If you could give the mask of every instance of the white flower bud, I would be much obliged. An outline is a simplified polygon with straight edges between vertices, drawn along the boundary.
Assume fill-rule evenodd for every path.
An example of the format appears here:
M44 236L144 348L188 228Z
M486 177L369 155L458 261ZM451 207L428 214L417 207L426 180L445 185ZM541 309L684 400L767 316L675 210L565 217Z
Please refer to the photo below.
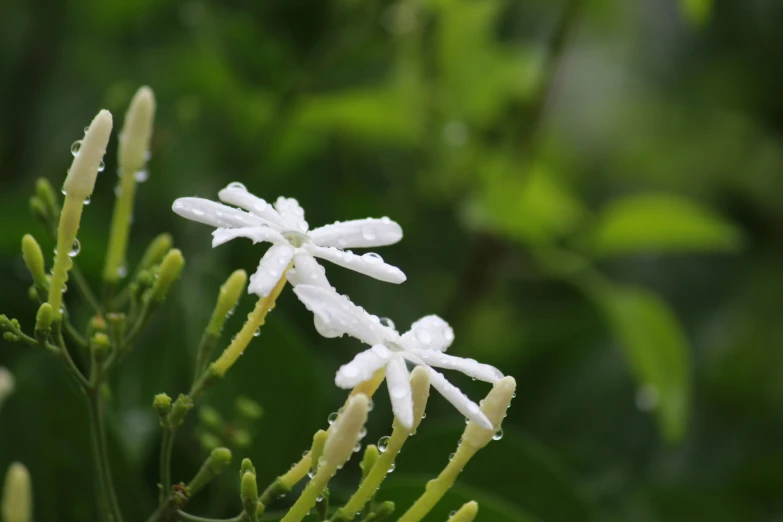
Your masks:
M14 378L12 374L8 369L4 367L0 367L0 406L4 401L13 391L15 387L15 382Z
M112 117L110 112L106 110L101 110L91 123L85 134L78 149L74 152L75 156L65 181L63 188L68 195L84 200L92 194L96 180L108 143L112 128Z
M470 501L462 506L461 508L448 519L448 522L472 522L475 518L478 512L478 504L474 501Z
M369 404L369 398L363 394L357 394L348 400L344 408L331 427L329 436L324 446L322 459L326 465L335 467L342 466L351 456L362 429L367 419Z
M470 422L464 431L462 439L464 443L477 450L485 446L493 437L500 426L516 390L516 383L513 377L507 376L496 383L481 404L481 410L491 422L494 429L490 430L483 428L474 422Z
M152 134L155 109L155 99L152 91L149 87L143 86L136 92L126 113L124 123L119 140L118 162L121 168L128 170L132 174L143 168L146 162L150 141Z
M5 522L29 522L32 517L32 501L31 482L29 473L26 467L22 463L14 462L10 466L7 472L3 491L2 510L2 520Z

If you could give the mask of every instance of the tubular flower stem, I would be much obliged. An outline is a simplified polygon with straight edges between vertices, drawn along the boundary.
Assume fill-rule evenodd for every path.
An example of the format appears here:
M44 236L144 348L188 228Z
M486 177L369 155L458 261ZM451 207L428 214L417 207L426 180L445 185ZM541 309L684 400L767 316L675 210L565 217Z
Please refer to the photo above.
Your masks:
M333 519L337 521L352 521L371 499L392 468L393 464L403 445L410 435L415 431L422 420L429 394L430 381L428 372L421 366L414 369L410 379L413 392L413 398L415 422L412 429L406 428L399 420L395 419L393 432L385 449L360 485L360 487L343 507L338 510Z
M152 90L148 87L141 87L134 96L127 112L122 130L119 136L120 144L118 154L118 161L120 181L118 197L114 208L109 243L103 277L109 283L114 283L126 275L127 270L124 266L137 180L141 179L138 173L143 172L147 159L152 132L155 109L155 100Z
M474 501L470 501L462 506L459 510L450 517L447 522L472 522L475 518L478 512L478 504Z
M452 486L463 469L476 452L492 440L502 421L515 392L516 384L513 377L505 377L496 383L481 405L483 411L492 424L493 429L488 430L472 421L466 427L457 450L447 465L436 479L431 480L427 483L425 491L397 522L419 522L425 517Z
M259 299L253 311L247 316L247 320L239 333L235 336L230 344L215 362L210 367L212 373L221 378L225 373L236 361L243 352L253 338L260 327L264 324L267 314L274 308L276 300L282 291L286 283L286 279L283 275L268 295Z
M299 498L289 511L280 522L299 522L306 516L317 502L318 497L322 494L332 476L344 465L353 453L353 449L366 422L369 408L369 399L366 395L358 394L349 399L343 411L333 423L333 429L325 443L322 457L315 475L307 485Z
M65 198L58 227L57 248L49 291L49 302L53 309L56 321L60 320L62 313L62 293L73 263L71 257L80 223L84 203L92 193L98 173L101 169L103 158L112 128L112 117L108 111L102 109L94 119L86 132L79 149L75 152L75 156L63 187Z

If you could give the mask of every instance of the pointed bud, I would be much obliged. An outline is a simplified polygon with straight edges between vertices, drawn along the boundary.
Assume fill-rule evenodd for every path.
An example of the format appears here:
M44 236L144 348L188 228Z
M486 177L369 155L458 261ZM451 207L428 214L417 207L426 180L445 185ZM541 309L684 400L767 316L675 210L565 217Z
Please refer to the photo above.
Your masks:
M153 301L160 302L164 300L171 286L180 275L184 265L184 259L180 250L174 249L168 252L161 263L157 278L152 289L151 298Z
M370 519L368 516L368 521L376 522L380 522L390 517L393 513L395 509L395 503L391 501L383 501L380 505L373 513Z
M247 273L243 270L235 270L221 287L215 308L206 332L214 336L219 336L226 319L231 312L236 306L240 298L243 294L247 278Z
M448 519L448 522L472 522L475 518L478 512L478 504L474 501L470 501L462 506L461 508Z
M53 309L49 303L44 303L40 306L36 316L36 321L34 331L36 339L42 346L45 343L51 332L51 327L54 317Z
M513 377L507 376L494 384L493 388L481 403L481 410L491 422L494 428L493 430L488 430L471 421L464 430L462 438L463 443L477 450L487 445L500 427L501 423L515 393L516 383Z
M362 393L349 398L344 408L330 428L330 433L323 450L323 458L328 465L336 467L342 466L352 455L354 446L359 439L359 435L367 419L369 403L369 398Z
M257 513L258 509L258 492L256 476L253 472L247 471L242 476L241 481L240 492L243 505L247 519L251 521L257 521L258 519Z
M75 156L63 186L63 189L68 196L81 200L85 200L92 194L99 170L102 163L112 129L112 117L109 111L101 110L89 126Z
M5 400L5 399L13 393L15 386L15 380L12 373L8 369L4 367L0 366L0 407Z
M172 406L171 411L167 417L168 426L173 427L177 427L181 426L188 412L193 408L194 404L192 400L188 395L180 394Z
M139 89L134 96L126 113L124 123L119 138L118 162L121 168L127 169L132 173L142 169L146 163L152 134L155 109L155 99L152 90L145 86Z
M361 463L360 464L360 468L362 471L362 477L365 478L378 460L380 456L380 453L376 445L371 444L366 446L364 455Z
M27 234L23 237L22 244L22 252L25 263L37 287L44 289L48 286L48 282L46 278L44 258L42 250L39 244L32 235Z
M218 476L230 465L232 456L231 451L223 447L218 447L213 450L196 475L187 486L189 497L193 496L211 481Z
M40 199L48 216L54 217L60 212L58 197L51 183L45 178L40 178L36 181L35 192L35 197Z
M256 470L252 463L252 462L248 457L242 460L240 471L240 477L244 476L248 471L255 475L256 474Z
M29 473L26 467L22 463L14 462L10 466L7 472L3 491L2 508L2 520L5 522L29 522L32 518L32 500L31 481Z
M172 405L172 401L171 397L164 393L160 393L155 395L153 402L153 406L158 413L161 419L165 418L171 410Z
M173 243L172 236L167 233L163 233L153 239L148 246L139 264L139 270L149 269L159 264L172 247Z
M95 361L99 363L105 361L110 351L110 338L104 333L96 332L90 340L90 348Z
M311 463L310 467L313 471L318 469L319 462L322 456L325 445L328 438L328 433L324 430L319 430L314 434L312 446L310 451Z
M414 423L409 433L415 433L424 416L430 390L430 377L426 366L416 366L411 373L410 380L412 390L413 410L413 415ZM394 426L404 429L395 417Z

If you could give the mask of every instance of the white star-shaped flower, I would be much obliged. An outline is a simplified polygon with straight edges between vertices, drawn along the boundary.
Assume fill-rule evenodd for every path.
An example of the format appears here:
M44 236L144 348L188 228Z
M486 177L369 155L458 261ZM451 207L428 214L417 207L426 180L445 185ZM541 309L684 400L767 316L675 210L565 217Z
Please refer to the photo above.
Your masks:
M493 383L503 378L503 374L494 367L469 359L448 355L444 353L454 340L453 330L443 319L434 315L423 317L414 323L409 331L401 335L392 327L383 324L381 320L332 290L311 285L302 284L294 287L294 291L307 308L328 328L339 335L347 334L360 340L371 346L339 369L335 381L338 387L350 389L371 378L378 369L385 367L386 380L394 414L404 426L410 429L414 424L412 394L406 362L427 366L432 386L469 419L488 429L492 429L492 424L476 404L432 367L457 370L475 379Z
M234 182L219 192L219 198L222 202L242 208L236 208L206 199L194 197L179 198L173 204L173 211L188 219L216 227L213 233L213 248L237 237L249 238L255 243L263 241L273 243L260 261L257 271L251 276L248 291L263 297L269 295L292 260L296 270L287 274L292 283L305 283L331 288L324 275L325 269L316 261L316 257L386 282L401 283L407 278L400 269L385 263L377 253L358 255L342 249L372 247L392 244L402 239L402 231L399 225L388 218L374 219L370 218L335 223L311 230L304 218L304 212L295 199L281 197L272 205L250 193L243 184Z

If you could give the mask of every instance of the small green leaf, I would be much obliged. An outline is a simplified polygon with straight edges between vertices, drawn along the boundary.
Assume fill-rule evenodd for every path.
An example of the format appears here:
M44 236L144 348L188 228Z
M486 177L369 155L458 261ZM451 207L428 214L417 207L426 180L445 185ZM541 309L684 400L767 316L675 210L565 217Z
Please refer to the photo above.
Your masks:
M684 251L734 251L738 249L741 237L737 228L708 209L686 199L671 195L639 195L626 197L611 203L603 209L593 230L588 239L589 245L594 254L601 256L620 255L645 251L679 252Z
M595 294L606 315L639 383L637 403L640 408L652 410L656 413L662 434L667 441L676 442L681 439L686 429L689 410L689 345L678 321L667 303L655 294L642 288L606 285Z

